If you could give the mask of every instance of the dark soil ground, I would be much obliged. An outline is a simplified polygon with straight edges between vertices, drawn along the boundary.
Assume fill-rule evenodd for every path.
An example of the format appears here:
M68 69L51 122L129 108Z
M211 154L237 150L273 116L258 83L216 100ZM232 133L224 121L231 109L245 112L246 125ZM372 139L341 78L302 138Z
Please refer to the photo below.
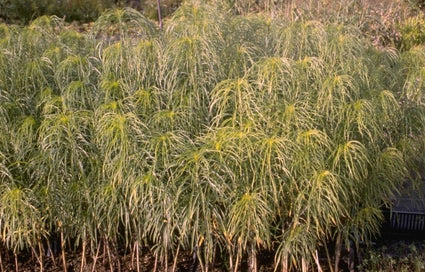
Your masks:
M118 272L129 272L138 271L136 266L137 262L136 258L130 254L126 254L125 252L121 252L117 257L111 257L111 262L106 254L99 255L96 261L91 257L86 258L84 267L81 271L86 272L92 271L97 272L115 271ZM40 263L35 254L27 253L18 255L18 272L40 272ZM200 272L199 266L195 263L191 252L184 252L179 255L176 266L176 272ZM43 256L43 271L48 272L56 272L65 271L61 254L59 252L53 256ZM268 252L262 252L258 257L258 272L270 272L274 271L274 257L272 253ZM139 272L148 272L155 271L155 259L152 253L145 250L139 260ZM81 253L66 253L67 272L80 271L81 266ZM15 271L15 260L13 254L3 254L3 271L9 272ZM216 272L227 272L229 269L224 262L217 261L209 271ZM341 264L341 271L348 271L348 254L345 252L342 257ZM168 264L168 270L162 265L158 263L156 271L160 272L165 271L172 271L173 259ZM320 257L320 262L324 272L329 271L326 266L327 262L326 256L323 252ZM247 271L247 263L242 263L239 270L242 272ZM313 271L317 271L316 267L312 267Z
M371 252L374 252L375 256L380 255L381 261L390 260L394 261L412 259L412 247L419 253L425 252L425 238L419 234L400 233L384 232L368 249L365 245L360 249L361 255L365 262L370 262ZM133 272L137 271L137 259L129 253L123 252L119 252L116 257L99 254L96 261L91 257L86 258L84 268L81 270L81 253L66 253L67 272L81 271L85 272L104 272L108 271L125 272ZM19 272L40 272L40 263L34 254L28 252L17 256ZM202 271L196 263L195 264L192 252L183 252L178 255L176 266L176 271L181 272L197 272ZM53 256L43 255L43 271L50 272L58 272L65 271L60 251ZM148 272L155 271L155 259L152 253L145 249L140 252L139 265L139 272ZM258 257L259 272L269 272L274 271L274 261L272 252L262 252ZM11 272L16 271L15 264L15 259L13 254L2 251L1 272ZM340 264L341 272L349 271L348 266L349 256L348 252L343 251ZM209 271L216 272L227 272L229 269L224 262L217 261ZM328 262L325 253L319 253L320 263L324 272L331 271L327 266ZM168 264L168 270L158 262L156 269L157 272L172 271L173 263L172 259ZM247 271L247 264L243 262L239 270L242 272ZM356 268L360 264L356 256ZM317 271L317 267L311 267L311 271Z

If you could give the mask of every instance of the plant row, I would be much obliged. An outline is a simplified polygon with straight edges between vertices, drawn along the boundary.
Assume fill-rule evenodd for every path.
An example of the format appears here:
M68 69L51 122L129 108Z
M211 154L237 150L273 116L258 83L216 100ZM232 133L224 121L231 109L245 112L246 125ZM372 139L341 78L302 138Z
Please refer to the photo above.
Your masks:
M26 28L0 25L0 157L0 247L16 255L23 251L30 251L37 257L42 270L46 241L59 238L62 261L66 263L66 252L82 251L81 270L85 269L89 257L95 261L101 251L110 258L111 272L117 265L113 257L123 248L139 258L142 248L147 248L155 257L155 267L175 269L178 253L198 248L198 258L203 271L210 269L215 259L220 259L229 271L236 271L245 259L251 272L257 270L257 254L264 250L273 251L276 269L284 271L321 265L316 251L335 241L335 258L328 258L337 271L341 247L368 241L378 231L384 205L388 205L406 178L418 176L425 144L424 70L425 52L423 46L414 46L402 53L390 48L375 49L357 29L342 25L301 19L294 21L256 16L237 17L209 6L185 4L165 23L163 32L156 25L131 8L104 13L95 23L92 32L86 35L64 28L63 21L55 17L40 17Z

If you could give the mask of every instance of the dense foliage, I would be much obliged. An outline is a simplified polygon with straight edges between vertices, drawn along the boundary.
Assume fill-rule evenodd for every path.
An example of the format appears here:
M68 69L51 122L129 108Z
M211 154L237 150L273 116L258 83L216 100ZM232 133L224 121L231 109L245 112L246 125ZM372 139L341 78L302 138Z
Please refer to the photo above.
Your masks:
M360 268L361 271L371 272L380 271L389 271L412 272L420 272L425 270L425 256L424 252L425 246L424 242L415 242L399 241L398 243L382 245L375 249L371 249L366 252L366 258Z
M90 22L96 20L102 13L111 8L128 7L134 8L142 12L148 17L156 20L158 16L157 5L157 0L0 0L0 20L4 20L8 22L23 23L28 24L31 20L44 15L54 15L63 18L67 21ZM162 15L167 16L179 6L182 0L159 0Z
M111 271L117 265L113 257L118 247L126 249L139 257L139 248L148 248L165 271L168 265L175 267L175 259L179 252L198 246L201 269L207 271L215 259L221 259L230 270L236 271L243 260L247 259L251 270L255 270L257 252L267 249L274 252L276 269L284 270L318 264L317 250L336 240L335 267L343 244L366 242L377 232L382 215L380 208L389 202L406 177L413 176L423 162L425 122L424 78L425 48L420 45L410 47L401 53L391 48L375 48L356 28L300 18L293 21L260 16L231 16L210 6L185 4L165 23L163 31L133 9L114 10L104 14L97 20L89 36L63 27L63 21L55 17L40 17L26 28L0 25L0 216L0 247L16 254L30 249L43 266L44 241L59 236L64 264L69 251L82 250L81 268L85 267L87 255L95 260L102 249L109 258Z
M0 0L0 18L9 21L14 21L27 23L36 18L43 15L54 15L65 18L72 21L73 20L86 21L95 20L101 13L103 11L114 6L114 0L35 0L31 1L27 0Z

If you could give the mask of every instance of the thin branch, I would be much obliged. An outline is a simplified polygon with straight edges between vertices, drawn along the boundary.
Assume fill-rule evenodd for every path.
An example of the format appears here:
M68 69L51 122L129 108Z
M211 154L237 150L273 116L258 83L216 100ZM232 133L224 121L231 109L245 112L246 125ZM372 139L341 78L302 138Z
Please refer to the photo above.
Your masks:
M160 6L160 0L157 0L157 5L158 17L159 23L159 27L162 31L163 26L162 19L161 9Z

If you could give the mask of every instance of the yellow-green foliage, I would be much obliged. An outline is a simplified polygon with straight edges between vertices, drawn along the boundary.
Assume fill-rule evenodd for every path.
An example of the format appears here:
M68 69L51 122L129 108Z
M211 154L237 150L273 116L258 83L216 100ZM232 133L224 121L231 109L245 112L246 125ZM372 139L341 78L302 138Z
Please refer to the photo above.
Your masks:
M259 251L267 249L275 253L276 269L289 262L293 270L299 270L302 260L315 264L313 257L317 249L334 237L367 241L377 232L382 218L381 205L388 204L410 170L423 164L425 128L424 50L420 45L400 53L394 48L377 48L361 34L358 27L339 22L327 22L302 18L294 20L256 15L242 17L194 1L185 4L165 22L163 30L134 9L111 10L99 17L90 34L69 31L58 17L41 17L24 28L0 26L3 37L0 41L0 241L0 247L17 253L30 247L34 253L50 237L60 233L65 252L82 248L94 257L100 248L106 256L113 254L113 248L124 248L136 255L140 246L146 246L161 264L161 271L167 271L170 259L199 245L199 257L204 270L210 266L219 247L228 268L236 272L246 255L253 264ZM111 270L118 268L111 262Z
M423 15L419 15L415 17L411 17L404 21L400 24L401 40L401 50L408 50L413 47L419 45L425 45L425 19Z

